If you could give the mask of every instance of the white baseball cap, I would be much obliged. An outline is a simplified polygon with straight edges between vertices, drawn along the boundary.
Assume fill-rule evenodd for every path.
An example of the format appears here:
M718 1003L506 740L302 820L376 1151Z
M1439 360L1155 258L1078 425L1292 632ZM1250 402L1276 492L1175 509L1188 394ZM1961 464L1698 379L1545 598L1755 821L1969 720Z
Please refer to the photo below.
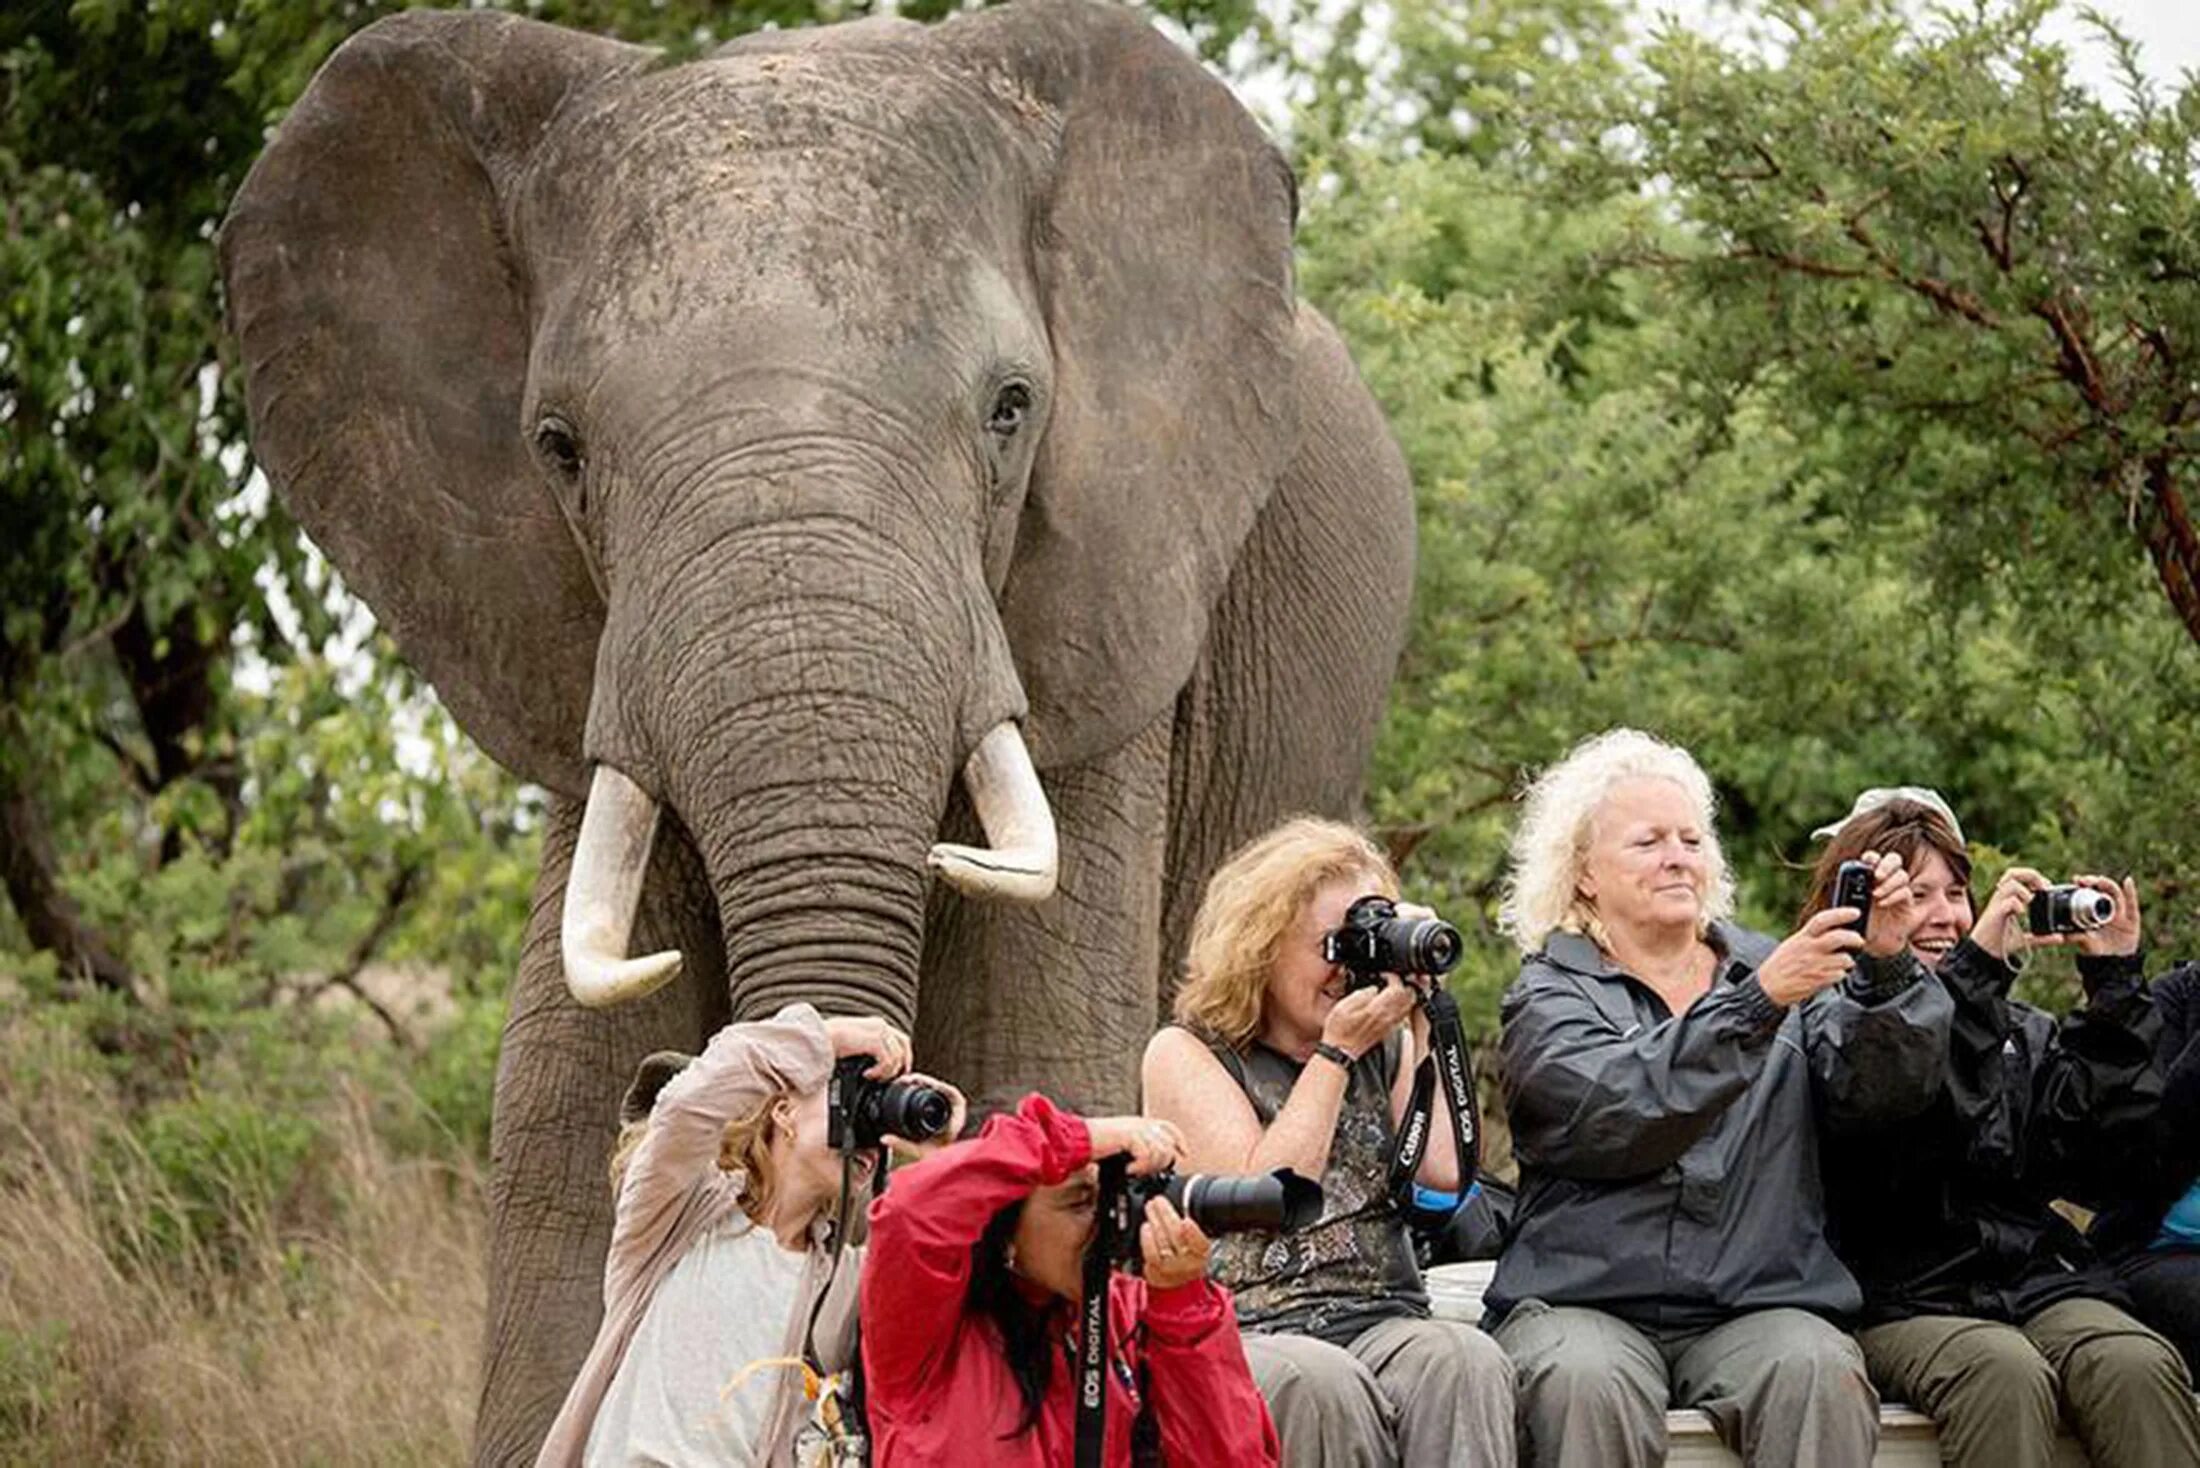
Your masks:
M1819 827L1811 833L1814 840L1833 837L1851 821L1896 801L1906 801L1927 807L1944 818L1958 842L1966 844L1959 822L1946 801L1938 792L1926 787L1904 786L1900 787L1877 787L1865 790L1856 799L1850 811L1839 821Z

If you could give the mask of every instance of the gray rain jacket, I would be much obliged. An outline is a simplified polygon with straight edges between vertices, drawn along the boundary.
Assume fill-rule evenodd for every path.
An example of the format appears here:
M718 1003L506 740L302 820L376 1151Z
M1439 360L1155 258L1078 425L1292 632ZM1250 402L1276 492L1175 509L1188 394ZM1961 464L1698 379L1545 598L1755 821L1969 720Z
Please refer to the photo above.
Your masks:
M1785 1011L1762 990L1754 974L1776 945L1770 938L1720 922L1709 937L1722 956L1710 991L1677 1018L1645 984L1619 969L1584 935L1554 932L1509 989L1502 1004L1504 1080L1521 1182L1516 1227L1485 1298L1492 1326L1522 1299L1596 1308L1649 1328L1699 1330L1746 1310L1791 1306L1834 1317L1851 1315L1861 1303L1857 1283L1827 1243L1817 1127L1899 1119L1920 1112L1938 1094L1954 1010L1945 988L1905 973L1887 988L1873 989L1861 972Z

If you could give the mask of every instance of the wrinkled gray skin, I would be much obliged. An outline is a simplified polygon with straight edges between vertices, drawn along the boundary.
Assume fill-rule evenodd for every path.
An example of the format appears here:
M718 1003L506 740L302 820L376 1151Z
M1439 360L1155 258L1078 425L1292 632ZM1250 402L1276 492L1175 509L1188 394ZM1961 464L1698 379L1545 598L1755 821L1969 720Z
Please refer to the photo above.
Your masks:
M603 1169L618 1093L638 1056L798 999L915 1024L924 1063L974 1089L1045 1081L1107 1105L1125 1104L1204 876L1229 848L1290 811L1350 811L1401 641L1413 556L1409 484L1393 443L1331 328L1293 296L1289 170L1227 90L1126 11L1045 0L926 28L892 20L752 37L678 68L643 49L500 15L408 12L363 31L327 64L242 188L221 242L260 458L294 512L487 751L559 796L496 1081L491 1316L476 1457L520 1462L539 1442L596 1326L610 1199ZM580 1009L563 989L557 921L589 768L621 769L666 807L631 952L680 947L686 974L652 998L607 1012ZM980 839L956 772L988 727L1020 716L1061 834L1060 893L1033 908L981 904L926 880L931 842Z

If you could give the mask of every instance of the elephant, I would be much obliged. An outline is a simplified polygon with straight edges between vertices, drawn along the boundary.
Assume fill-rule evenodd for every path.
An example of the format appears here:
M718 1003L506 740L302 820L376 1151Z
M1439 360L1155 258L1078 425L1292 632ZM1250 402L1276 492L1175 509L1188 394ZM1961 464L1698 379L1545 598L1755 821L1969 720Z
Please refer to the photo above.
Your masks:
M1207 874L1238 843L1290 812L1353 814L1404 636L1416 557L1410 479L1388 427L1332 325L1297 297L1292 254L1298 195L1289 164L1226 86L1131 11L1091 0L1030 0L926 25L886 17L740 38L696 60L500 13L407 10L359 31L324 64L238 190L218 242L257 458L288 508L482 750L550 795L542 867L497 1069L492 1140L490 1303L475 1451L481 1462L529 1457L595 1329L611 1200L603 1170L619 1092L639 1057L799 999L912 1027L925 1067L975 1090L1043 1082L1094 1104L1125 1106Z

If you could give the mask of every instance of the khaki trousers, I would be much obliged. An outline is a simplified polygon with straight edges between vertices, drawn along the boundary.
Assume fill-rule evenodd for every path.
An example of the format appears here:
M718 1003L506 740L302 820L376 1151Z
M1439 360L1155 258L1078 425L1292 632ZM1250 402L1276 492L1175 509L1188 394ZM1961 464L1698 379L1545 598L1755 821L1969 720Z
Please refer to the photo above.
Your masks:
M1243 1340L1247 1360L1277 1427L1285 1468L1515 1468L1513 1369L1488 1334L1458 1321L1402 1318L1374 1324L1342 1348L1308 1335L1246 1334Z
M1516 1367L1523 1458L1538 1468L1658 1468L1667 1453L1667 1407L1693 1407L1707 1413L1721 1439L1753 1468L1868 1468L1878 1440L1878 1404L1855 1341L1823 1319L1798 1309L1772 1309L1746 1313L1705 1331L1650 1332L1595 1309L1551 1305L1531 1298L1515 1307L1494 1334Z
M2200 1464L2200 1418L2184 1363L2171 1343L2113 1304L2091 1298L2060 1301L2016 1326L1974 1318L1924 1316L1864 1329L1858 1335L1872 1379L1889 1396L1909 1403L1935 1420L1943 1463L1970 1468L2051 1468L2059 1420L2067 1419L2095 1468L2153 1468L2173 1464Z

